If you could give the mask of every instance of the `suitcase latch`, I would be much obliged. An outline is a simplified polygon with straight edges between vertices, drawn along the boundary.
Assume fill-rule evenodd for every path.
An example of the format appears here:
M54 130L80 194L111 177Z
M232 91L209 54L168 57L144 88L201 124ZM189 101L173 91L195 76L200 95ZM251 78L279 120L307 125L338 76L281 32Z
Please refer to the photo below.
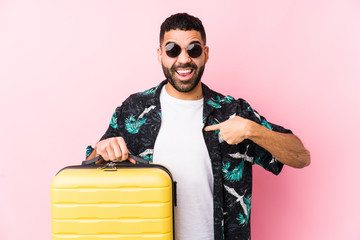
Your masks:
M111 170L109 171L113 170L116 170L117 168L116 167L116 163L112 162L110 162L106 164L105 165L98 168L98 169L102 170L104 169L111 168L107 171Z

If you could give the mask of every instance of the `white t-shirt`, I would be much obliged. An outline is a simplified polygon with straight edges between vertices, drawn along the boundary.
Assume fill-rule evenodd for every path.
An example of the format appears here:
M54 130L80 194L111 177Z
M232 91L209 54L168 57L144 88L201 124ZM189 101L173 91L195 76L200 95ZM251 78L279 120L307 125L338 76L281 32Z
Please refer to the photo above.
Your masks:
M197 100L181 100L170 96L163 87L160 97L162 120L159 134L156 140L154 148L153 162L157 164L162 164L167 167L172 172L173 178L177 183L177 207L175 207L175 229L176 239L183 240L214 240L213 215L213 178L211 162L207 148L202 134L203 122L203 99Z

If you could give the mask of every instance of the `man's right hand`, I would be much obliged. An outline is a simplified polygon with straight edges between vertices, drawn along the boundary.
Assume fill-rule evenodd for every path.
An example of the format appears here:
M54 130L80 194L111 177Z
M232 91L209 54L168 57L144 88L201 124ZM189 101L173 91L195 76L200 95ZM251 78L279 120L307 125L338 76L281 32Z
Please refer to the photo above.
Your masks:
M89 159L93 158L99 155L101 155L104 160L107 161L123 161L129 159L131 163L136 163L134 159L129 158L129 152L127 148L126 144L123 138L121 137L115 137L106 139L100 141L96 144L93 153L87 158Z

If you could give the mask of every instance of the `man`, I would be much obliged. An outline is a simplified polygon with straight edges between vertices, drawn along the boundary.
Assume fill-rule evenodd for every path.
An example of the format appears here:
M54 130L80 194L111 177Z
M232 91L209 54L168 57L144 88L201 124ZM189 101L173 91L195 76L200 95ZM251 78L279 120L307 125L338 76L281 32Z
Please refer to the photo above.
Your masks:
M141 93L131 95L114 113L107 131L94 148L89 148L87 159L100 155L106 160L127 160L129 152L133 154L167 166L172 172L175 179L178 183L178 203L175 214L176 237L181 240L228 239L250 239L250 219L252 184L252 165L257 164L278 175L284 164L301 169L310 164L310 155L299 139L288 130L268 122L254 110L242 99L236 100L229 96L224 96L211 90L200 81L209 55L209 49L206 45L206 35L202 24L199 19L185 13L169 16L161 26L158 59L162 66L166 79L157 86Z

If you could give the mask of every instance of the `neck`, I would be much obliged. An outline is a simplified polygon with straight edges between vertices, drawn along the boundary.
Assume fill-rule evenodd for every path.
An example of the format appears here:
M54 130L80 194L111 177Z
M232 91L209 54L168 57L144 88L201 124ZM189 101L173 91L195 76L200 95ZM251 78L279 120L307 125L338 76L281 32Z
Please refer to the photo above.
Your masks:
M175 89L171 84L167 83L166 82L165 88L168 94L173 97L178 99L185 100L198 100L204 97L203 96L203 95L201 82L199 82L195 88L189 92L180 92Z

